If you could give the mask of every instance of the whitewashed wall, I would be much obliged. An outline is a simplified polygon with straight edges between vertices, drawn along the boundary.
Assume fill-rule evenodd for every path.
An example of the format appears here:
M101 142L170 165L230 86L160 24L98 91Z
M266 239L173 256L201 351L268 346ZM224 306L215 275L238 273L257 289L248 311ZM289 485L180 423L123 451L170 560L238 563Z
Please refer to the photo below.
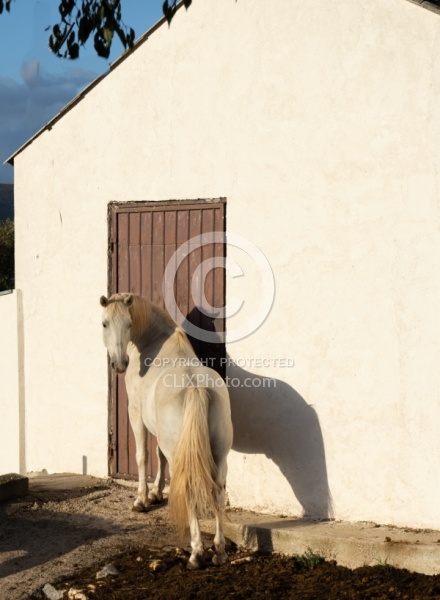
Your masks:
M404 0L279 1L276 8L262 0L205 0L179 12L170 29L161 27L83 99L16 157L17 286L23 290L26 388L26 469L81 472L85 456L89 473L107 474L107 361L101 339L99 297L107 289L107 206L110 201L227 197L227 230L247 237L266 254L276 277L276 299L270 316L253 335L228 347L230 358L294 358L295 367L250 369L255 376L276 378L277 386L266 393L260 388L232 391L236 449L230 459L229 496L234 505L292 515L308 513L418 527L440 527L440 368L440 276L440 154L440 17ZM228 280L228 297L244 292L237 278ZM244 378L246 369L231 368L229 373Z
M21 336L19 325L20 321L20 295L17 291L9 293L0 293L0 425L0 474L12 473L22 473L24 465L22 460L20 440L23 427L23 416L20 404L20 382L19 378L20 368L19 352Z

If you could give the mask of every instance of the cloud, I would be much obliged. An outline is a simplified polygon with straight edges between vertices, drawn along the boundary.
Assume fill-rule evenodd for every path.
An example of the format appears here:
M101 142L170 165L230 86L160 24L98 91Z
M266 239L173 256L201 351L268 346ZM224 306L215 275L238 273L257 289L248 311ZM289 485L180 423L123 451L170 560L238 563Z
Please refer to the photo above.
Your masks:
M31 61L23 65L21 71L21 75L24 82L29 91L31 101L42 106L49 107L60 103L64 104L68 102L75 96L79 89L83 87L95 78L97 74L77 68L68 70L65 74L59 75L49 74L45 72L38 61Z
M23 64L21 71L22 82L6 77L0 77L0 182L12 182L12 169L8 166L1 166L6 159L48 122L89 83L98 76L94 72L76 67L67 68L60 74L47 73L38 61L30 61Z
M13 127L13 122L22 115L26 107L27 99L28 95L24 85L20 84L11 78L0 77L0 132L3 132L3 129ZM0 139L2 137L0 133Z

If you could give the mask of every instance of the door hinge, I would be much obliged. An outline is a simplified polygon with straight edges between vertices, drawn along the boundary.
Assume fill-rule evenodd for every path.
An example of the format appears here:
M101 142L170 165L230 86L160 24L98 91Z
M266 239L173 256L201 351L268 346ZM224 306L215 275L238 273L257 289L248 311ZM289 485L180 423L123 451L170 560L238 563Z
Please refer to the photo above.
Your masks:
M115 455L117 451L117 442L113 437L113 432L110 432L109 435L109 440L108 449L109 457L113 457L114 453Z

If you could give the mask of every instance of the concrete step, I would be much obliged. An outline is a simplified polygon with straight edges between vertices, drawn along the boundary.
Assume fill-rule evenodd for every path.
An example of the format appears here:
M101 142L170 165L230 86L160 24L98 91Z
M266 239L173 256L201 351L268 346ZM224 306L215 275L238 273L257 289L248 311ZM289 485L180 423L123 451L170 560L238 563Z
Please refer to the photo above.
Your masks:
M354 569L363 566L386 565L431 575L440 573L440 531L413 529L406 529L369 523L352 523L333 521L319 521L285 518L272 520L270 516L235 510L227 510L224 525L224 532L226 537L252 551L256 550L283 553L290 555L302 555L307 552L317 554L328 560L334 560L340 565ZM212 520L203 522L204 530L214 534L216 523Z
M233 509L228 509L225 514L224 525L225 536L250 551L278 552L290 555L310 553L318 554L328 560L335 560L339 565L354 568L363 566L385 565L431 575L440 573L440 531L419 529L400 528L365 522L351 523L336 521L316 521L304 519L279 518L257 513ZM30 492L69 490L109 484L108 480L100 480L93 477L66 473L51 475L41 475L28 479L15 474L11 474L0 477L0 500L5 501L28 494L28 484ZM215 530L215 520L202 520L203 531L214 534Z

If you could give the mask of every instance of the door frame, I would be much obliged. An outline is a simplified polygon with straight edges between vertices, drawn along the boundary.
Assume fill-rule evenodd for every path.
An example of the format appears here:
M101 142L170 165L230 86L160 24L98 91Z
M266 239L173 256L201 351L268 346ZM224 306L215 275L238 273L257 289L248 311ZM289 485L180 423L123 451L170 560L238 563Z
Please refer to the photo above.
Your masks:
M118 214L133 212L133 209L150 209L153 213L155 208L159 211L165 207L174 207L179 210L199 205L206 206L211 204L222 205L223 231L226 235L226 198L222 198L169 200L159 201L113 201L108 204L108 213L107 217L108 225L108 270L107 275L108 287L107 292L109 297L116 291L118 280L117 225ZM108 454L109 476L132 480L137 480L137 475L118 473L118 456L119 450L117 446L118 418L117 378L122 376L113 373L108 359ZM223 269L223 300L226 300L226 271ZM155 455L149 458L155 463L156 459ZM226 258L226 242L223 247ZM124 416L128 421L128 413ZM147 478L153 480L155 476ZM151 446L148 451L152 452Z

